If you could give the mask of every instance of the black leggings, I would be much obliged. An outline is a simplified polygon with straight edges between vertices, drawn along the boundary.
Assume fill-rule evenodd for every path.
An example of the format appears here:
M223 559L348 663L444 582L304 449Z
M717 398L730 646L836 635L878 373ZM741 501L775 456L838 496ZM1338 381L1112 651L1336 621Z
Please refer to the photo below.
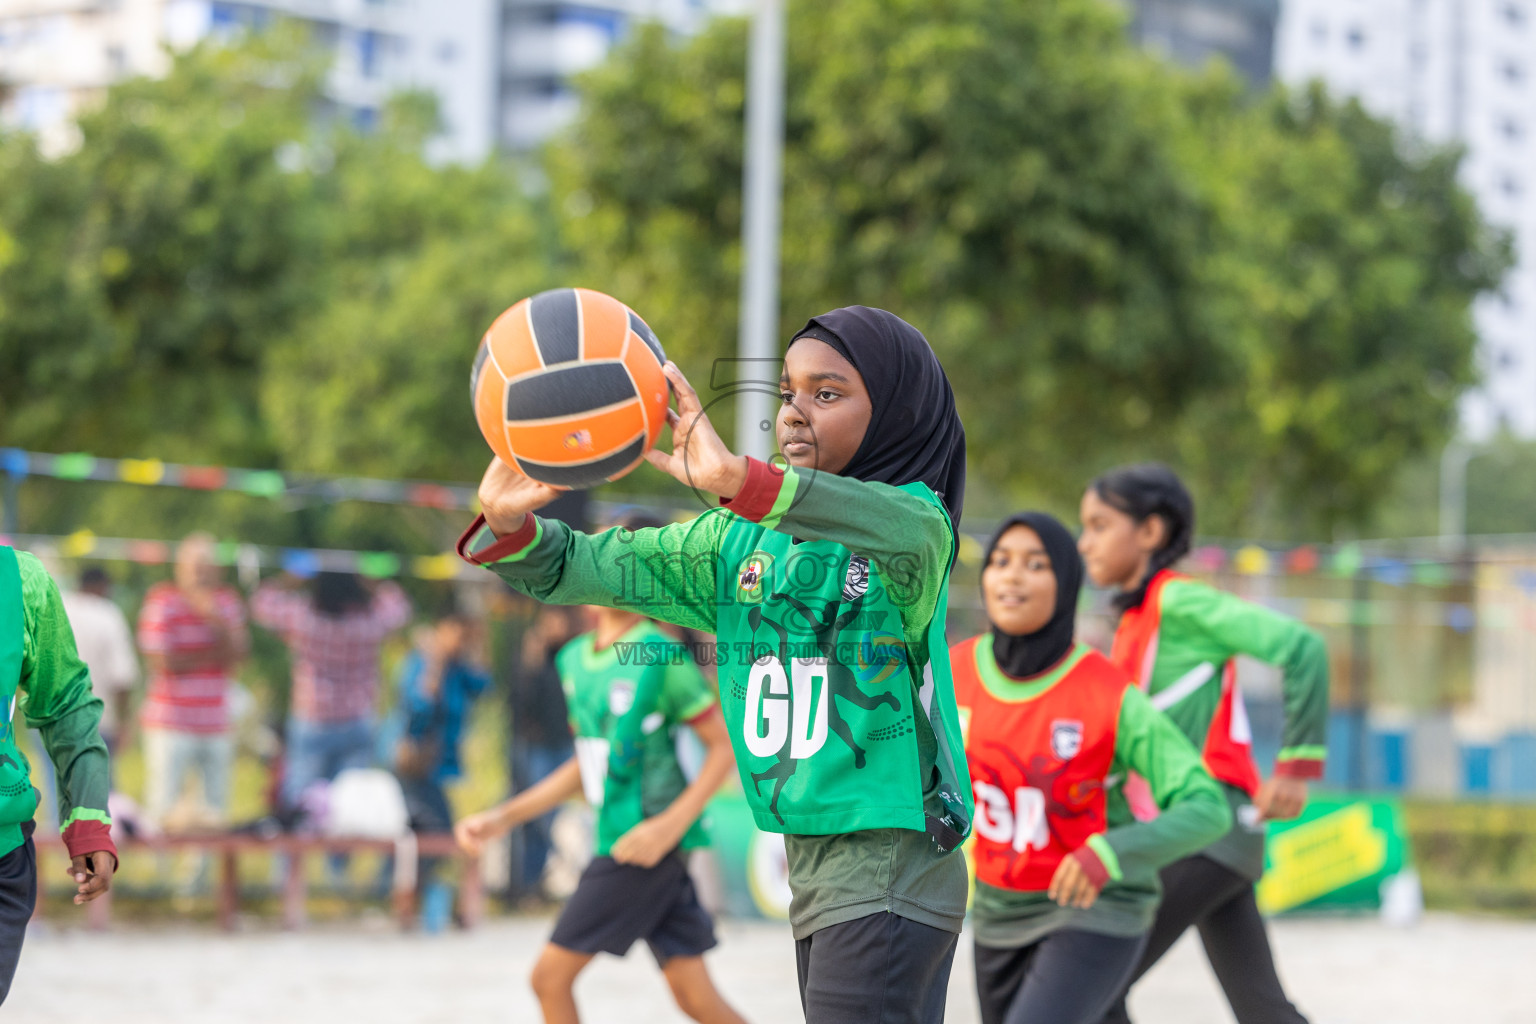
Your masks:
M1130 1024L1125 998L1126 991L1157 962L1191 924L1198 928L1205 951L1238 1024L1307 1024L1305 1019L1286 996L1277 975L1264 924L1256 904L1253 883L1207 857L1198 854L1168 865L1161 873L1164 894L1139 965L1117 1001L1103 1019L1104 1024Z
M1136 966L1147 938L1146 934L1124 937L1064 929L1023 948L989 947L978 942L975 947L976 983L982 1024L1095 1024L1125 984Z
M959 935L882 911L858 919L825 927L796 942L796 957L802 1006L807 1024L942 1024L950 971Z

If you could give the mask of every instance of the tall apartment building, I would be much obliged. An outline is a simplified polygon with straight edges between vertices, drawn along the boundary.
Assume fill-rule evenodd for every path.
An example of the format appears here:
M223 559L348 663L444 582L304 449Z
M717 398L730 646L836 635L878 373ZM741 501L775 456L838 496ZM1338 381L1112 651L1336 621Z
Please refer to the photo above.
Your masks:
M575 115L571 77L599 63L635 19L656 19L678 33L696 32L714 9L742 9L742 0L590 0L580 3L527 0L262 0L256 3L203 0L0 0L0 123L38 131L47 147L57 152L73 143L75 116L112 83L130 75L163 75L169 64L169 52L205 39L265 25L282 16L303 22L335 56L326 94L343 115L366 127L390 93L405 87L429 90L438 96L446 131L434 145L437 158L473 162L497 147L518 150L537 144Z
M747 0L597 0L580 3L550 2L546 0L504 0L501 6L497 134L502 147L516 152L537 144L575 117L577 101L571 81L577 74L598 65L635 20L656 20L677 34L694 34L715 13L745 11Z
M1142 46L1180 63L1197 66L1216 56L1224 57L1254 85L1265 85L1272 73L1274 40L1280 0L1124 0L1132 11L1131 35Z
M74 118L112 83L130 75L162 75L168 68L171 50L187 47L205 38L233 33L286 17L305 23L335 57L326 92L340 114L364 125L373 121L388 94L403 87L424 88L437 94L448 132L436 145L441 158L474 160L494 144L496 66L486 40L494 36L498 23L494 0L276 0L259 3L214 2L210 0L0 0L0 122L37 131L48 148L57 151L72 144Z
M1481 343L1479 358L1485 384L1463 402L1463 432L1477 440L1504 426L1523 437L1536 437L1536 0L1285 0L1277 41L1276 70L1280 79L1297 84L1320 78L1334 93L1357 97L1372 113L1392 119L1414 136L1436 143L1461 142L1467 150L1461 178L1489 220L1513 232L1518 262L1500 294L1481 300L1474 312Z

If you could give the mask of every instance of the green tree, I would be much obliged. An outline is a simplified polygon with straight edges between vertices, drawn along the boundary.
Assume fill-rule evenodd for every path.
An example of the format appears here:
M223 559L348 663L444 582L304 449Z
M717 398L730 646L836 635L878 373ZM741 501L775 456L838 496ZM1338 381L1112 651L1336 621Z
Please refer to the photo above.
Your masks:
M10 442L51 448L87 446L105 454L157 453L166 456L270 460L273 454L254 400L254 383L262 352L313 301L320 242L306 213L306 175L283 168L283 156L306 140L322 67L288 35L279 34L236 47L203 46L180 58L165 80L133 79L110 90L104 105L80 119L80 148L57 161L43 160L26 137L9 138L0 150L7 182L0 223L18 242L17 260L0 273L0 363L21 371L5 375L0 410Z
M1391 493L1398 474L1416 458L1435 457L1454 433L1457 397L1474 381L1475 334L1469 309L1477 293L1496 287L1511 259L1507 239L1487 227L1456 179L1461 152L1418 148L1388 124L1366 114L1355 102L1336 103L1317 86L1298 92L1277 91L1254 109L1201 95L1190 102L1197 135L1191 157L1205 163L1220 227L1203 275L1215 321L1245 352L1243 380L1213 391L1188 410L1168 450L1217 500L1209 524L1232 535L1247 530L1288 538L1325 535L1340 524L1361 528Z
M1456 153L1411 154L1385 125L1317 95L1250 102L1221 71L1191 77L1132 48L1115 9L1090 0L1035 4L852 0L837 4L791 3L788 59L781 336L822 309L855 301L895 309L927 332L957 386L977 482L1017 499L1071 506L1087 478L1110 462L1153 455L1176 461L1203 497L1203 518L1217 528L1325 529L1365 518L1402 460L1442 440L1455 396L1470 378L1469 299L1496 281L1506 255L1455 183ZM689 43L643 31L584 83L582 119L550 153L550 177L569 240L594 282L636 305L686 366L733 353L736 317L745 33L740 22L724 21Z
M560 258L550 219L523 193L511 168L495 161L473 168L432 166L422 153L437 124L434 104L418 94L396 97L375 130L363 134L328 114L318 89L324 67L296 34L285 30L226 46L209 44L177 57L167 78L124 82L82 121L80 147L60 160L45 160L27 136L0 138L0 239L13 240L0 263L0 433L6 444L43 449L365 475L474 479L486 457L470 412L466 383L476 341L497 312L547 283ZM112 523L113 532L172 536L196 525L271 543L443 547L445 516L365 505L336 510L121 487L32 483L26 487L26 524L49 531Z

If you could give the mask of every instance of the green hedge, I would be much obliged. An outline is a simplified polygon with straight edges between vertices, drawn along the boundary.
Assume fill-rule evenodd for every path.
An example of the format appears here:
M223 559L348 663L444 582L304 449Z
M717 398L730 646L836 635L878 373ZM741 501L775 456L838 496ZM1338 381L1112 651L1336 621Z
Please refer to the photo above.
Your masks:
M1490 911L1536 917L1536 805L1410 801L1404 807L1413 855L1423 882L1426 905L1433 909Z

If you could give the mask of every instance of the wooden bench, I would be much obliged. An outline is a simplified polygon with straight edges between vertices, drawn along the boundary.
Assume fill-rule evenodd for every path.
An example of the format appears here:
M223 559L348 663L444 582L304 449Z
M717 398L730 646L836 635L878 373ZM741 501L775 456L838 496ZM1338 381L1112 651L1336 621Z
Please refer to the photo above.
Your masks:
M235 930L239 904L238 860L244 854L282 855L287 858L281 897L284 928L301 929L306 921L307 882L304 864L311 854L371 853L394 854L396 858L391 900L402 927L410 927L415 917L416 866L420 857L453 857L463 864L457 902L464 927L473 927L484 915L484 894L479 857L463 854L451 834L416 835L399 840L288 835L267 839L246 835L217 834L166 836L150 840L132 839L117 842L124 861L162 853L187 852L208 854L219 859L218 919L224 930ZM55 854L67 864L69 857L60 838L34 835L38 853L38 894L33 920L43 918L45 881L53 879L52 869L44 870L43 861ZM87 927L101 931L111 926L111 891L86 906Z

